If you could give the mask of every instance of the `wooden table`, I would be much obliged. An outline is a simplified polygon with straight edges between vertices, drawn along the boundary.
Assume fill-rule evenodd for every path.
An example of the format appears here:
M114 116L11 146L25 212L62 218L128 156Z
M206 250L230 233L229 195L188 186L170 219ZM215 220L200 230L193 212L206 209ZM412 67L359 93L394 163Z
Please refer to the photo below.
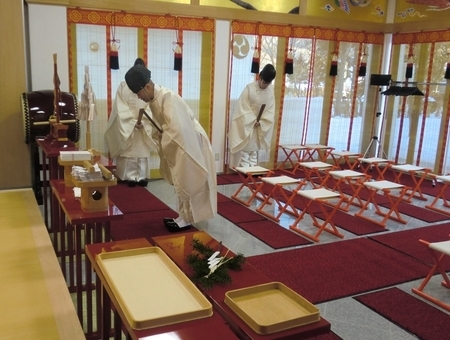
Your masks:
M145 238L85 245L85 253L95 272L97 274L96 289L99 298L97 300L97 317L100 321L101 339L110 339L112 322L113 320L113 330L112 335L114 339L122 339L122 332L126 333L127 339L143 339L148 340L152 339L203 340L209 340L214 333L213 339L224 340L231 340L238 339L220 315L214 312L211 317L169 325L140 330L133 329L128 322L123 311L106 280L96 260L96 256L103 252L107 252L148 247L153 246ZM111 321L111 310L112 306L114 311L114 319Z
M228 291L252 286L265 283L272 282L267 276L257 270L248 263L244 263L241 271L228 271L232 279L231 284L223 286L217 285L207 290L202 289L204 293L211 301L215 310L225 319L236 334L242 339L262 340L283 339L298 340L330 332L330 324L325 320L322 317L319 322L275 333L262 335L257 333L250 327L227 306L224 301L225 295ZM163 249L166 253L188 276L192 274L192 270L186 262L186 256L191 253L192 249L191 243L194 238L199 239L203 244L215 249L219 247L219 242L206 233L201 231L193 232L151 238L156 245ZM221 245L221 252L226 253L228 249ZM231 256L235 255L230 251L227 256Z
M29 189L5 190L0 191L0 232L4 240L0 252L0 279L2 286L0 293L0 326L2 339L26 340L37 339L81 340L85 338L57 259L55 255L47 229L37 204L33 190Z
M86 321L86 334L88 338L95 335L93 323L94 317L91 309L93 298L92 269L89 262L83 261L84 249L84 244L98 243L110 241L110 221L123 219L123 213L110 201L106 211L88 213L82 210L80 200L75 198L72 187L66 187L63 180L51 180L50 185L54 196L59 204L59 209L55 212L57 227L57 231L59 238L55 236L55 240L59 240L59 252L62 271L65 277L69 290L76 293L76 307L80 322ZM83 319L83 309L87 309L87 317ZM87 298L83 298L83 292Z
M55 225L49 225L49 218L51 218L51 222L55 221L54 216L52 216L52 211L55 211L57 207L57 203L52 195L48 196L49 180L64 179L64 169L58 163L58 157L61 151L75 151L78 149L72 141L64 142L59 142L55 140L43 138L36 138L36 142L41 151L42 159L42 185L43 195L44 217L44 221L48 228L52 232L56 229Z
M44 217L44 221L50 232L53 232L57 226L53 224L57 216L53 216L53 215L57 209L58 204L54 199L53 195L48 195L48 188L50 188L49 181L51 180L64 179L64 166L59 165L58 158L60 154L60 151L77 151L79 150L72 141L63 142L59 142L53 139L40 138L36 138L36 142L41 151L42 157L42 185L43 195ZM110 164L109 160L102 156L96 156L93 161L100 163L110 170L115 170L115 165Z

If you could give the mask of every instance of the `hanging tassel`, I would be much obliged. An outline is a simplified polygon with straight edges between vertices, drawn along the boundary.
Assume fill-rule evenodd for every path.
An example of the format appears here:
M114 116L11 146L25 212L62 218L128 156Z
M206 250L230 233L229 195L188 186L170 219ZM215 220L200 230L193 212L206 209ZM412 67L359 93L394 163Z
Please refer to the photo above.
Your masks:
M412 78L413 74L414 58L414 44L411 44L409 47L409 52L406 67L405 78L408 79Z
M287 58L285 62L285 74L293 74L293 53L290 51L288 54Z
M446 65L446 69L444 77L446 79L450 79L450 63L449 61Z
M179 71L183 70L182 69L182 51L180 46L179 43L177 43L174 52L174 70Z
M253 55L251 67L251 73L258 74L259 72L259 66L260 60L259 53L257 48L256 46Z
M118 49L118 48L115 42L114 41L111 45L111 49L109 54L110 68L111 69L119 69Z
M176 35L176 39L177 40L172 43L176 45L174 50L174 70L177 71L181 71L182 69L182 49L181 47L183 43L182 41L183 37L181 28L182 24L181 19L180 19L176 16L175 15L175 20L174 22L176 30L175 31Z
M336 76L338 73L338 66L337 53L334 53L332 59L330 69L329 75L332 76Z
M360 66L359 65L358 76L360 77L364 77L366 76L367 66L367 54L364 52L361 57Z
M358 73L359 78L360 77L365 77L366 75L367 66L366 62L361 62L360 65Z
M118 39L117 41L115 37L116 19L114 11L112 14L112 18L111 35L112 36L111 43L110 51L109 53L110 69L119 69L119 65L118 52L119 47L117 46L116 41L117 43L121 42Z
M405 78L407 79L412 78L413 74L413 65L414 65L412 61L408 60L406 67Z
M284 70L285 74L293 74L293 52L296 50L293 50L293 38L289 38L289 41L288 41L290 48L289 46L287 57L285 61L285 66ZM290 36L292 32L292 26L290 26Z

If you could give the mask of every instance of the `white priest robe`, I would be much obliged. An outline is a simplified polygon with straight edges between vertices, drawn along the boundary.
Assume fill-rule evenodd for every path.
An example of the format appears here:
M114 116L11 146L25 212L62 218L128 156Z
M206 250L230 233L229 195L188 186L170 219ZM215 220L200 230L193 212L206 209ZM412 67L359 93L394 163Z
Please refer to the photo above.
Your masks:
M170 89L154 84L154 99L149 103L150 109L146 108L146 112L151 116L155 123L164 132L160 133L154 127L152 136L157 146L160 159L160 173L166 181L172 184L179 199L179 214L187 223L194 223L209 219L215 216L217 212L217 192L215 159L211 144L206 133L195 117L193 112L181 97Z
M150 164L150 154L151 150L156 150L156 146L151 138L151 134L152 128L150 122L143 120L143 129L136 129L135 127L138 117L139 109L145 107L146 103L138 98L128 87L124 80L118 87L111 114L105 134L105 141L111 157L115 158L116 168L116 177L122 180L138 181L149 178Z
M255 81L247 85L244 89L239 98L235 108L230 127L228 139L229 139L230 160L229 164L230 168L240 165L241 155L244 152L256 152L262 150L269 152L272 137L275 115L275 104L273 86L271 85L264 89L259 88L259 82ZM259 121L260 125L255 127L262 104L266 104Z

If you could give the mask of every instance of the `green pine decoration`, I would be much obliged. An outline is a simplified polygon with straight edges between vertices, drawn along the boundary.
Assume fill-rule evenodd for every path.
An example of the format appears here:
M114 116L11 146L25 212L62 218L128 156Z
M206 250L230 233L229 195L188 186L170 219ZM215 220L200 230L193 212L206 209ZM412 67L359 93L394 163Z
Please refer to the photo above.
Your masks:
M187 262L192 269L194 273L191 278L193 282L201 285L206 289L210 289L216 284L224 285L231 283L232 280L229 274L228 270L241 270L242 266L245 262L245 258L243 254L238 253L236 256L228 258L226 256L228 252L224 255L218 254L216 258L218 260L217 265L210 268L210 263L207 261L217 252L210 247L205 245L198 239L194 238L191 244L193 252L187 256Z

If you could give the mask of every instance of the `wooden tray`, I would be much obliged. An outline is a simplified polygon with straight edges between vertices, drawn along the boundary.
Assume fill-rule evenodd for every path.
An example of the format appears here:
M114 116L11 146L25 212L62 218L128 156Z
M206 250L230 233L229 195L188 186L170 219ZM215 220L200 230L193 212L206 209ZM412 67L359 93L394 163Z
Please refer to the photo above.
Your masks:
M245 322L256 332L260 334L269 334L312 323L320 321L320 316L319 309L301 296L280 282L273 282L265 284L258 285L236 290L230 291L225 294L225 303Z
M121 307L130 326L135 329L143 329L156 327L208 317L213 314L212 305L191 281L159 247L147 247L137 249L118 251L99 254L96 259L108 284Z

